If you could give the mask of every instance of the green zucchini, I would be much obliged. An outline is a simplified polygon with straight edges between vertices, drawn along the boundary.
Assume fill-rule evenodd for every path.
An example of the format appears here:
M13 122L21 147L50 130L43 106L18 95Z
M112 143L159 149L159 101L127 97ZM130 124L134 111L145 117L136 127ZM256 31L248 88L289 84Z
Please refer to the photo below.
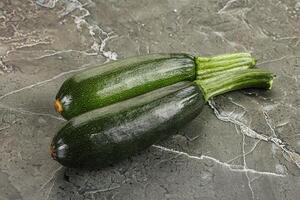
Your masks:
M193 81L202 77L210 77L225 70L232 70L240 67L245 68L250 68L254 66L255 61L250 54L244 53L240 53L211 57L212 58L200 57L196 57L186 54L152 54L144 56L132 57L98 66L75 75L64 82L56 96L55 105L56 110L65 118L68 119L94 109L99 108L140 95L154 90L163 87L182 81Z
M155 89L176 83L180 81L187 80L191 81L195 79L195 67L193 58L185 54L154 54L146 56L135 57L109 63L100 67L94 68L78 74L64 82L56 97L56 105L60 111L59 107L64 108L61 112L62 116L68 119L96 108L100 108L138 95L146 93ZM60 102L62 106L59 106Z
M104 167L131 156L175 132L174 131L193 119L199 114L205 102L204 98L196 83L190 82L180 82L175 84L158 89L140 96L88 112L73 118L57 133L53 139L51 146L51 153L52 157L64 166L75 168L97 168Z

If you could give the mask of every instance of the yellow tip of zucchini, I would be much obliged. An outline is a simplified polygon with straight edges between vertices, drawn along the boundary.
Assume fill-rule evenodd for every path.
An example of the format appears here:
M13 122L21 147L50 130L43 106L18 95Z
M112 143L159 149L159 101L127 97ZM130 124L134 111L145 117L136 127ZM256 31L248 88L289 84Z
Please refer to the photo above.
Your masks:
M59 113L61 113L63 110L63 108L60 100L58 99L56 99L54 103L55 110Z
M52 158L52 159L56 160L56 153L55 148L53 144L51 144L50 147L50 154Z

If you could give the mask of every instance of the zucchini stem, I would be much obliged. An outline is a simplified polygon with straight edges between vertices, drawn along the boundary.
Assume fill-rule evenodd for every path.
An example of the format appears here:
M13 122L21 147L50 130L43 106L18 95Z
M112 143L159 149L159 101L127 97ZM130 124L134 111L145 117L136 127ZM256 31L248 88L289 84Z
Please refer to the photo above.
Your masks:
M256 60L248 53L236 53L234 54L227 54L211 57L195 57L196 69L196 82L202 91L206 101L213 97L227 92L236 90L240 89L253 87L258 88L271 89L274 76L273 74L264 70L255 68Z
M213 97L227 92L236 90L241 89L254 87L256 88L271 89L273 81L274 75L271 73L262 69L256 69L245 69L229 71L225 71L224 73L218 74L208 78L195 80L198 85L202 91L206 101Z
M212 61L231 60L230 59L244 58L247 57L251 58L251 54L247 53L235 53L233 54L226 54L210 57L196 57L196 62L197 64L200 63Z
M206 57L197 57L195 58L196 66L196 71L197 75L196 79L203 79L208 78L215 74L215 73L220 72L227 70L236 69L240 68L241 69L252 68L256 65L256 60L248 53L238 53L234 54L227 54L211 57L210 58Z
M243 65L241 66L239 66L222 70L218 70L212 71L208 73L202 73L199 75L198 73L196 76L196 80L201 80L211 78L215 76L222 75L225 73L233 72L252 68L255 66Z

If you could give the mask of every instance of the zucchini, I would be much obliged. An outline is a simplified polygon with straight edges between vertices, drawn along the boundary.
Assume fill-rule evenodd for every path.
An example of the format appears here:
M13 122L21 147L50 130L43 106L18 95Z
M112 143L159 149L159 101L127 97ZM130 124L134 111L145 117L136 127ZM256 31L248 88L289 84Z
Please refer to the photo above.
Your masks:
M88 112L73 118L57 133L53 139L51 146L51 153L52 157L64 166L75 168L98 168L110 165L118 161L129 157L174 133L174 131L193 119L199 114L205 102L204 98L196 83L190 82L181 82L158 89L140 96Z
M55 104L57 109L61 113L64 118L69 119L80 114L96 108L100 108L138 95L146 93L155 89L176 83L180 81L187 80L191 81L195 79L195 67L193 58L185 54L154 54L150 55L130 58L106 64L100 67L94 68L78 74L65 81L62 86L57 95Z
M154 90L163 87L182 81L193 81L202 77L211 77L215 73L240 68L238 67L249 68L254 67L255 61L248 53L242 53L217 56L209 58L203 57L196 57L186 54L152 54L144 56L134 57L112 62L89 69L70 78L64 82L56 96L55 105L56 110L66 119L70 119L83 113L140 95Z

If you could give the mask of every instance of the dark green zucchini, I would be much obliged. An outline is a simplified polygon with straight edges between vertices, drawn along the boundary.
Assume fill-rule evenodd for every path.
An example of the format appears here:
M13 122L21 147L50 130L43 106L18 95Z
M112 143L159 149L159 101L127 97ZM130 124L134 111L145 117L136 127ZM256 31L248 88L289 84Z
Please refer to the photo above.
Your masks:
M245 68L250 68L255 64L255 60L248 53L241 53L239 54L232 54L212 57L210 58L189 56L188 54L152 54L144 56L132 57L102 65L77 74L64 82L56 97L55 106L56 110L61 113L64 118L68 119L94 109L99 108L149 92L162 87L170 85L182 81L193 81L201 76L206 77L211 77L215 73L222 71L235 69L240 67Z
M52 157L64 166L75 168L99 168L107 166L133 155L150 146L156 142L175 132L171 130L178 129L198 115L205 103L204 97L196 84L192 82L179 82L179 83L155 90L146 94L105 107L88 112L73 118L59 131L53 139L51 146L51 153Z

